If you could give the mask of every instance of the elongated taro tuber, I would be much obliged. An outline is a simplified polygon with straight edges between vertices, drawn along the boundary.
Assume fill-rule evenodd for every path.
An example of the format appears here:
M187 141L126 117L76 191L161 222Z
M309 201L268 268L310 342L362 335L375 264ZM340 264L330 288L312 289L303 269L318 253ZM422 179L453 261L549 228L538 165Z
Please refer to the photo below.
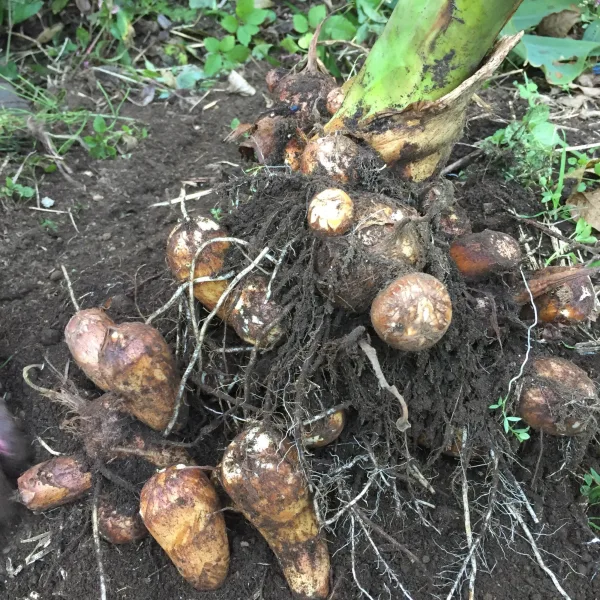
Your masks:
M255 275L247 278L240 283L225 301L218 314L241 338L249 343L269 347L277 343L283 334L283 327L279 324L271 326L281 313L281 307L271 299L267 300L268 280L261 276ZM206 242L217 237L223 237L228 234L210 219L200 217L193 221L188 220L179 225L171 232L167 245L167 259L173 275L180 281L188 281L193 260L196 256L195 277L215 276L223 266L228 243L216 242L199 251ZM194 296L208 309L213 311L227 287L227 281L194 284Z
M456 240L450 247L450 254L461 274L468 279L479 279L494 274L498 274L516 269L521 259L521 253L518 241L506 234L490 230L485 230L478 233L467 235Z
M199 590L213 590L219 588L225 580L229 566L229 549L224 519L215 489L205 474L197 467L179 465L170 467L154 475L143 487L140 500L140 513L145 525L152 536L166 552L182 576L194 587Z
M110 542L117 545L130 543L141 540L147 536L148 532L142 520L137 511L137 507L129 507L118 505L106 498L102 498L99 504L98 511L98 526L100 535L105 539Z
M254 426L237 436L226 450L221 465L221 483L234 503L262 534L279 560L290 588L300 599L324 599L328 596L330 562L326 544L319 535L319 527L306 480L299 466L297 454L291 444L261 426Z
M91 488L92 477L84 460L75 456L59 456L34 466L21 475L17 481L20 498L23 504L31 510L38 511L49 510L70 502L82 496Z
M167 262L174 277L180 282L185 282L189 280L192 263L195 257L194 278L215 276L223 267L225 256L230 244L225 241L209 243L212 239L227 237L227 233L213 220L201 216L194 219L185 220L174 228L167 239ZM227 281L209 281L194 284L194 295L208 310L213 310L228 285Z
M530 426L551 435L571 436L588 431L596 426L596 416L600 407L600 402L593 382L583 370L570 361L557 357L535 358L521 393L518 409L519 415Z
M158 431L164 429L170 421L175 404L178 382L175 364L169 348L161 334L151 326L141 323L125 323L117 325L97 309L77 311L65 328L65 339L76 362L101 389L122 395L125 409L141 421Z
M375 299L371 308L371 321L379 337L394 348L409 351L417 351L430 348L442 338L451 323L452 315L451 299L445 286L438 279L423 273L412 273L398 278L386 287Z

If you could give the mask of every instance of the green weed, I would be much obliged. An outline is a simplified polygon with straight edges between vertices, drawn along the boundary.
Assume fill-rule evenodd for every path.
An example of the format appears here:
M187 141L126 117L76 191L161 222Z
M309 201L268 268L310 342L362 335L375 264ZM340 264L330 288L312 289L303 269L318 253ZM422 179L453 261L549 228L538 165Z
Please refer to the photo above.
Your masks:
M31 199L35 194L35 190L31 187L17 183L10 177L6 177L4 185L0 186L0 198L5 198L17 201Z
M589 506L596 506L600 505L600 474L597 473L595 469L590 468L590 471L583 476L584 482L580 489L581 494L586 498ZM593 517L588 517L588 522L591 528L600 531L600 517Z
M523 442L531 438L529 433L530 427L517 427L516 425L523 421L520 417L509 415L507 412L507 406L508 396L499 398L498 402L487 407L491 410L501 409L501 413L504 432L508 434L509 433L515 436L519 442Z

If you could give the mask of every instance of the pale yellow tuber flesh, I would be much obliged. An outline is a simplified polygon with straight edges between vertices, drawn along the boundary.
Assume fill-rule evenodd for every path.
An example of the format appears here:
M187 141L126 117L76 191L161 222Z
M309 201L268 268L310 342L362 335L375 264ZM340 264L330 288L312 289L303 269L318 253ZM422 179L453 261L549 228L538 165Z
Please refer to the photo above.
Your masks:
M226 578L229 566L229 549L224 519L215 489L207 477L200 468L180 465L170 467L156 474L146 482L142 490L140 500L140 514L149 532L168 555L182 576L197 590L214 590L220 587Z
M237 436L225 451L220 470L221 483L235 505L261 533L279 560L289 586L297 597L305 599L324 599L328 597L330 564L326 543L319 535L319 526L305 477L299 467L295 450L286 440L260 426L254 426Z

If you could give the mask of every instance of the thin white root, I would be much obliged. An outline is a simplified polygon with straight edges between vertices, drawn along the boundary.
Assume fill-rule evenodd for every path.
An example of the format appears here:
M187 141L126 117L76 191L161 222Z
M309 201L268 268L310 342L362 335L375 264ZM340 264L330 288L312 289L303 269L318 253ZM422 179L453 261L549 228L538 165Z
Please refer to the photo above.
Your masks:
M506 506L511 515L519 522L531 547L537 562L540 567L549 577L552 581L556 589L565 600L571 600L570 596L565 591L560 584L555 574L547 567L542 558L534 538L525 522L524 521L520 513L512 504L508 503Z
M358 578L356 571L355 548L355 521L354 516L351 515L350 535L351 549L351 554L352 570L353 578L357 586L361 593L365 595L369 600L375 600L362 586Z
M70 298L74 307L76 311L80 310L79 304L75 296L73 288L68 274L66 269L64 265L61 265L61 269L69 292Z
M187 381L197 361L199 362L200 372L202 367L201 362L201 354L205 336L208 326L212 320L217 314L229 296L241 279L242 279L256 267L269 252L269 248L265 247L253 261L237 275L230 283L219 299L213 311L207 316L197 337L196 346L190 361L182 377L177 395L175 408L171 419L163 433L164 438L170 434L178 419Z
M470 552L473 545L473 539L469 506L468 487L468 483L465 463L462 451L460 456L462 477L462 495L465 529L468 547ZM469 578L469 600L474 600L475 596L475 583L477 571L477 563L476 554L473 552L470 559L471 565L471 570ZM467 446L467 431L464 427L462 434L462 447L464 450Z
M396 422L396 426L399 431L403 432L410 428L410 423L408 419L408 407L403 397L395 386L390 386L385 377L382 370L375 350L365 339L361 339L358 343L361 350L365 353L371 364L378 381L380 387L389 392L399 401L402 409L402 416Z
M338 519L350 509L366 495L374 481L374 478L370 478L368 482L363 489L355 498L351 500L346 504L332 517L323 523L325 526L329 526L336 522Z
M96 556L100 587L100 600L107 600L107 596L106 581L101 549L98 522L98 505L101 483L101 479L99 478L95 488L92 510L92 524L94 547Z

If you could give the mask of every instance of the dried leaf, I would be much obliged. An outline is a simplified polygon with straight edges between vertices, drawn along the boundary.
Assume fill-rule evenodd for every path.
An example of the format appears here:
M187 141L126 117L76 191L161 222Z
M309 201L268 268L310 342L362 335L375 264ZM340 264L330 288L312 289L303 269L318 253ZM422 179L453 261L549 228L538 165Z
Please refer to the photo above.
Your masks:
M579 10L575 9L567 9L556 13L551 14L542 19L537 28L537 34L543 36L558 38L564 38L576 23L580 21L581 16Z
M573 218L576 219L582 218L597 231L600 231L600 187L594 190L583 192L575 192L566 203L575 207L570 211Z
M229 75L228 80L229 86L227 90L229 93L235 93L239 94L243 96L252 96L256 94L255 88L248 83L240 74L233 70Z
M58 22L51 27L45 29L37 36L36 41L41 44L45 44L49 42L64 28L64 24L62 22Z
M156 89L154 85L146 85L142 90L140 96L142 106L146 106L154 100L156 92Z
M254 0L254 9L262 9L271 8L274 4L275 3L271 0Z
M584 104L590 100L585 94L578 94L576 95L566 96L562 96L557 99L557 103L572 109L577 110L581 109Z
M600 98L600 88L583 86L584 85L574 85L573 87L579 88L584 95L591 98Z
M92 10L91 3L87 0L75 0L75 3L81 13L86 14L88 14L92 12Z

